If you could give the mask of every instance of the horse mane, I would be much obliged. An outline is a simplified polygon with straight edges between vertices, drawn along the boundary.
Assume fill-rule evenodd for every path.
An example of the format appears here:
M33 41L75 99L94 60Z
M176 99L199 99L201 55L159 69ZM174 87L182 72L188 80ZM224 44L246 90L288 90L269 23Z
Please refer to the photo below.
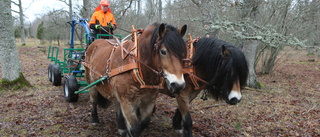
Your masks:
M239 49L232 45L224 41L218 39L212 38L207 38L205 37L200 39L194 43L195 52L192 59L193 64L198 72L202 72L204 80L208 81L206 88L213 97L218 100L226 98L232 88L234 82L239 78L240 87L243 88L246 84L247 79L248 75L248 68L246 59L243 53ZM225 48L229 51L228 56L223 56L223 48Z
M171 25L167 24L165 24L166 30L166 32L162 39L161 43L159 43L160 45L164 44L168 50L168 51L172 51L172 54L177 57L181 60L185 58L186 58L186 44L179 33L177 28ZM158 37L158 31L161 24L157 23L155 23L152 25L156 27L154 29L153 31L150 43L151 49L150 47L151 51L150 53L154 53L152 52L157 51L160 49L154 49L156 48L155 45L157 41Z

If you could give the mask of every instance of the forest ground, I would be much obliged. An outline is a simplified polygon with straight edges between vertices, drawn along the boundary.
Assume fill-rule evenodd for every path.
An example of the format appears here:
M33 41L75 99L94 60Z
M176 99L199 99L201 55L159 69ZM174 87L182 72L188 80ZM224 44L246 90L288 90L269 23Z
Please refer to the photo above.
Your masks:
M192 102L191 106L193 122L193 136L198 137L227 136L320 136L320 57L316 55L308 56L306 50L293 50L289 48L280 54L286 53L275 66L277 66L274 72L268 75L258 75L258 79L263 84L263 89L252 89L248 88L242 91L243 99L239 104L233 106L210 99L206 101L201 100L200 95ZM47 58L47 52L45 52L48 44L42 45L43 48L39 47L39 41L31 39L27 39L27 46L18 46L19 56L23 74L34 87L13 91L0 91L0 136L111 136L119 136L117 132L114 106L107 109L99 109L100 124L96 126L91 125L89 94L87 93L80 94L78 102L72 103L68 103L64 97L62 86L54 87L49 81L47 75L47 67L50 62ZM175 99L160 94L156 105L157 109L148 128L143 131L142 136L147 137L162 137L166 136L171 137L178 136L171 127L171 119L177 107ZM61 52L63 47L59 47Z

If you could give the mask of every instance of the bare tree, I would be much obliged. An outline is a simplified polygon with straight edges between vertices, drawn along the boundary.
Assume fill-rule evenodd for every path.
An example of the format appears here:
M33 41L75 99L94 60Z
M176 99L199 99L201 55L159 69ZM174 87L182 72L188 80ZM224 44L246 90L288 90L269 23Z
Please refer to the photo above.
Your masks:
M50 11L44 16L43 16L45 32L43 37L51 43L53 41L57 41L60 47L60 42L64 39L69 37L70 29L69 30L70 26L65 22L68 20L69 20L69 14L64 11L58 10L52 10L54 11Z
M67 0L60 0L58 1L65 3L69 8L69 12L68 10L69 16L70 21L72 18L73 10L73 6L72 8L73 4L72 6L72 0L68 0L68 3Z
M149 8L146 9L147 13L148 20L148 24L150 24L154 22L155 13L154 9L155 8L154 4L155 5L153 0L147 0L147 7Z
M11 2L14 4L19 7L19 11L12 10L12 11L17 13L19 14L20 22L20 36L22 45L26 45L25 39L25 35L24 20L24 16L22 6L21 0L19 0L18 3L17 3L13 1Z
M258 83L258 79L255 72L255 62L256 52L259 42L255 40L247 40L243 42L244 47L243 50L246 56L248 62L249 74L248 81L247 83L249 87L260 88L260 86ZM244 0L244 5L242 11L242 19L249 18L252 20L257 20L257 19L259 12L259 4L263 3L262 2L261 0ZM248 32L249 34L253 32ZM251 30L246 30L249 31Z

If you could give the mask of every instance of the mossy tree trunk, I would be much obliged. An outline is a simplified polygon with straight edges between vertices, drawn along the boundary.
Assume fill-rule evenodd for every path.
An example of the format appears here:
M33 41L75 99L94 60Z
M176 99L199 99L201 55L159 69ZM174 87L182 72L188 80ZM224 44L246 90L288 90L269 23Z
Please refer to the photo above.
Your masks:
M16 90L21 89L27 87L31 87L31 85L25 78L21 72L19 76L17 79L16 79L12 81L9 81L5 79L0 80L0 91L5 90Z
M0 13L0 36L2 40L0 42L0 60L2 64L2 79L0 82L1 88L8 84L3 84L6 83L12 83L9 85L14 85L22 83L28 83L25 85L30 85L23 76L21 72L21 68L18 56L18 52L16 46L14 35L13 24L13 20L11 12L11 0L4 0L0 1L0 9L2 10ZM17 86L20 87L22 86Z

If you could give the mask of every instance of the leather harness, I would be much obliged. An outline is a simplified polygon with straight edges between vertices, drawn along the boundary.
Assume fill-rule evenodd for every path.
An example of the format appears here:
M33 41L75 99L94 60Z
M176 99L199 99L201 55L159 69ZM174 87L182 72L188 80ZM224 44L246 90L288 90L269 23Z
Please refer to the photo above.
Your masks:
M187 53L187 59L185 59L184 67L182 71L183 71L184 74L188 74L189 77L188 77L194 86L194 90L206 89L205 88L205 86L201 86L201 88L198 83L200 80L203 83L207 84L208 82L200 78L196 75L195 67L193 65L192 67L192 62L191 60L195 49L194 48L193 43L198 41L201 38L197 37L196 39L192 39L192 37L190 33L188 35Z
M91 70L92 72L100 77L108 77L108 79L112 78L112 77L128 71L132 71L131 73L135 81L140 83L140 88L142 88L163 89L163 78L159 78L162 80L161 81L158 85L146 85L143 79L143 75L141 71L141 65L143 65L158 75L163 76L161 67L159 65L160 71L158 71L152 68L144 63L140 61L140 53L137 48L138 44L137 37L137 33L141 34L144 31L140 29L135 30L133 26L132 27L132 32L131 37L132 35L132 41L134 41L134 45L129 47L128 49L125 49L123 45L128 41L121 42L121 44L117 38L116 39L116 43L110 42L112 41L106 40L106 41L111 44L115 46L112 47L114 47L107 62L106 72L107 76L104 76L94 70L91 66L91 65L85 62L82 62L83 65ZM128 64L109 70L109 69L111 65L111 58L114 52L119 46L121 49L121 56L123 60L127 58L128 57L130 57L129 62Z
M107 67L106 76L101 75L100 73L95 71L91 66L91 65L85 62L82 62L83 65L91 70L92 72L100 77L108 77L109 80L112 77L128 71L132 71L131 73L135 81L140 83L140 88L159 89L164 89L163 86L164 79L160 76L161 82L157 85L146 85L144 81L142 72L141 71L141 65L143 65L158 75L163 76L162 71L161 67L159 66L161 70L161 71L158 71L154 69L140 61L140 53L137 48L138 44L137 37L137 33L141 34L144 31L140 29L135 30L133 25L132 27L132 31L131 38L132 36L132 41L134 41L134 45L128 47L130 48L126 49L123 46L126 41L120 43L118 39L116 37L116 43L110 42L112 41L107 40L110 44L114 45L114 47L111 53L107 63ZM208 82L196 76L196 72L194 66L193 68L191 59L195 50L193 46L193 42L199 41L199 37L195 39L192 39L191 34L188 34L187 56L187 57L188 58L183 60L185 61L183 70L182 70L184 74L188 74L190 80L194 86L194 90L198 90L206 88L204 86L200 87L198 83L200 81L203 83L207 84ZM111 65L110 61L112 56L114 52L119 46L121 49L121 55L123 60L127 58L128 57L130 57L129 62L128 64L109 70L109 69Z

